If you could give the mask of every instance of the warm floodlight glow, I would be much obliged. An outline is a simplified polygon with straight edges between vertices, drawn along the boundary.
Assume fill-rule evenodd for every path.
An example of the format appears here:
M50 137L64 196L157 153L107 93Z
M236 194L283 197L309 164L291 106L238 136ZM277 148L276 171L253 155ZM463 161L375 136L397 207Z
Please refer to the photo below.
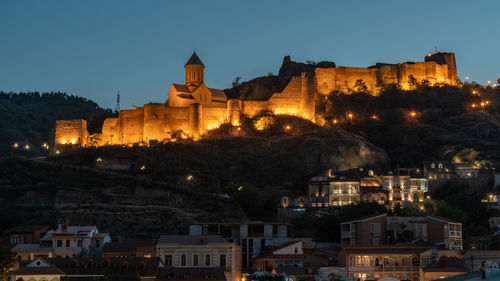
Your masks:
M417 115L418 114L414 111L411 111L410 114L411 117L416 117Z
M189 175L185 178L189 181L193 180L194 176L193 178L193 175Z
M27 144L23 147L27 150L31 149L29 148L31 147Z
M141 172L142 171L146 170L146 166L144 165L143 164L140 168Z
M286 125L285 128L285 130L290 130L291 129L290 125Z
M333 124L337 124L338 122L338 120L337 119L333 119L332 123L333 121Z
M18 148L19 146L19 144L18 143L14 143L13 146L14 148Z

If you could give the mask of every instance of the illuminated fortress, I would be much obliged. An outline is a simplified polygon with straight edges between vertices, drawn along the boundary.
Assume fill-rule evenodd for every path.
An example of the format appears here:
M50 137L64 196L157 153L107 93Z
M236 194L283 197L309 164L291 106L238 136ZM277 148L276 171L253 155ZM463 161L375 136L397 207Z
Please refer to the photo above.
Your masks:
M148 144L152 142L161 142L171 140L176 132L181 132L183 136L198 138L209 130L216 128L226 121L238 126L241 114L252 116L263 110L270 110L277 114L289 114L315 121L315 95L327 95L334 91L351 93L360 79L370 94L377 95L383 85L394 84L403 89L408 89L413 76L415 82L420 83L425 80L431 85L443 84L457 85L457 72L454 53L437 52L426 56L424 62L392 64L380 64L367 68L341 67L315 68L314 72L304 72L292 78L281 92L273 94L267 101L252 101L236 99L228 99L223 90L206 87L204 80L204 65L195 52L185 65L185 84L171 84L166 103L148 103L143 106L120 111L117 118L108 118L103 122L102 133L88 136L86 121L81 119L56 121L55 140L56 146L66 145L87 146Z

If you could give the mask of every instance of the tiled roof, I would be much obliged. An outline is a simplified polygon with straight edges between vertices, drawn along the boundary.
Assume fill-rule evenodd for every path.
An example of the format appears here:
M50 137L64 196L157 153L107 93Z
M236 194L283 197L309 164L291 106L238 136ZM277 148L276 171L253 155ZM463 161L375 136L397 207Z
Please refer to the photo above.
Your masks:
M381 185L381 184L378 179L379 178L362 178L360 184L361 187L380 187Z
M264 255L256 259L262 259L283 260L301 260L305 258L305 255L301 254L271 254L269 255Z
M179 92L183 92L190 93L190 92L187 86L183 84L171 84L174 86L175 90Z
M222 268L216 267L165 267L163 268L159 268L157 275L157 280L167 280L171 281L180 280L185 280L198 281L203 280L224 281L226 280L224 272Z
M464 261L465 260L454 257L441 257L439 261L440 262L434 263L432 264L427 267L421 269L425 272L466 272L470 271L465 267Z
M98 233L94 235L93 234L92 239L103 239L107 237L108 235L109 237L108 233Z
M383 214L377 214L365 216L359 218L351 221L343 222L340 224L347 224L359 222L366 220L372 219L375 218L382 216L387 216L387 214L385 213Z
M180 94L178 95L177 96L184 99L193 99L194 101L194 97L190 94Z
M13 252L43 252L52 251L52 247L48 246L43 246L39 244L18 244L10 250Z
M62 235L70 234L76 234L84 232L89 232L96 228L96 226L68 226L65 228L59 228L53 232L53 236L54 235L64 234Z
M110 242L105 244L103 248L103 252L113 253L124 252L128 252L135 251L137 247L155 247L155 242L145 241L139 241L137 242Z
M44 259L42 258L38 258L32 261L21 261L19 267L19 269L15 270L14 274L19 275L55 275L64 274L64 273L52 264ZM39 260L46 264L48 265L46 266L27 266L29 265L38 261L36 260Z
M13 227L4 231L7 233L17 233L24 232L22 233L28 232L32 232L40 230L43 231L47 230L48 226L44 225L22 225L14 227Z
M439 221L451 223L461 223L450 219L449 219L437 216L427 216L427 218L432 219Z
M57 258L45 259L49 262L69 276L74 275L79 275L83 276L90 275L99 275L119 277L130 277L139 276L143 277L148 276L155 276L160 264L160 259L156 257L150 258L143 258L135 257L133 258ZM115 280L123 280L119 278Z
M227 97L224 91L219 89L209 88L208 88L212 94L212 96L224 98L228 98Z
M168 244L191 245L202 245L203 243L208 244L229 244L229 242L219 235L162 235L159 239L159 244Z
M429 247L416 246L410 245L385 245L383 246L345 246L344 250L346 254L419 254L427 251L433 249Z
M192 56L190 58L186 63L185 66L190 65L200 65L204 66L204 65L201 60L197 55L196 52L193 52Z

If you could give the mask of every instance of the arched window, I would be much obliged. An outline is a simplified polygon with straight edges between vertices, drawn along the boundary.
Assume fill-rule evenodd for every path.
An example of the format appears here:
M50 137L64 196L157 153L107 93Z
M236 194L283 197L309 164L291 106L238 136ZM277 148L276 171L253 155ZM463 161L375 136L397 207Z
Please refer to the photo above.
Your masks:
M444 168L443 167L442 163L439 163L438 168L440 169Z

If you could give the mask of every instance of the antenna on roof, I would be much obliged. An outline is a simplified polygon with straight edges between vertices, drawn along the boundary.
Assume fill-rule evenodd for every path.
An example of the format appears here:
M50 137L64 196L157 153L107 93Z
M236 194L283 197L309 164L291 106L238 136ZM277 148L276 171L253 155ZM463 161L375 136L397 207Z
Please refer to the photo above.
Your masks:
M117 94L116 105L115 112L120 112L120 94L119 90Z
M435 53L438 53L438 47L436 46L434 46L435 50Z

